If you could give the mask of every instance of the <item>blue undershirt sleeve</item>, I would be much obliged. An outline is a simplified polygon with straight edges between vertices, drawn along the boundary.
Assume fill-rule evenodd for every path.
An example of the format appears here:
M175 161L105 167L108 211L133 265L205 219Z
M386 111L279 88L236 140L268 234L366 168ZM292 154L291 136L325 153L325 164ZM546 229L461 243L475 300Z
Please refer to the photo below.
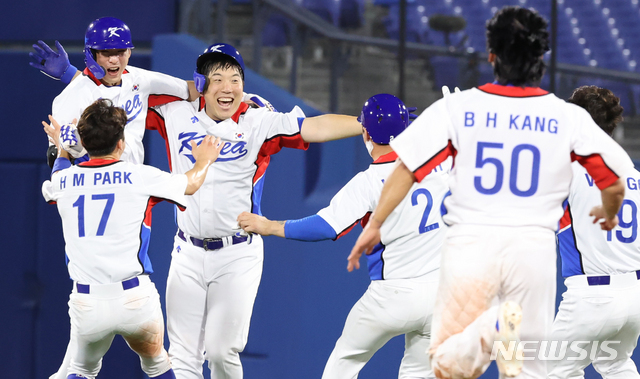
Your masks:
M296 220L287 220L284 226L285 238L303 241L319 241L331 239L334 239L338 236L336 232L323 218L316 214L311 216Z
M74 164L76 165L80 163L85 162L90 160L90 156L89 158L88 154L86 154L81 157L77 158L74 159Z
M66 169L72 166L70 161L66 158L65 158L60 157L55 160L52 170L51 175L58 171Z

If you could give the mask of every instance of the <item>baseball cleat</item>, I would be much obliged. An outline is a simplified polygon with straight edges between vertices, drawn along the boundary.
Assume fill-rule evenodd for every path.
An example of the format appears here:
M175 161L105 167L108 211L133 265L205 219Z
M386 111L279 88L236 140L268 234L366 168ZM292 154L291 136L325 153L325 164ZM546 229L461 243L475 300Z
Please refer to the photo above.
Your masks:
M523 364L523 354L522 347L520 343L520 327L522 319L522 310L519 304L511 301L507 301L502 304L499 311L497 327L498 328L496 342L502 342L507 349L513 353L506 356L502 354L497 354L496 361L499 371L507 377L514 377L520 374Z

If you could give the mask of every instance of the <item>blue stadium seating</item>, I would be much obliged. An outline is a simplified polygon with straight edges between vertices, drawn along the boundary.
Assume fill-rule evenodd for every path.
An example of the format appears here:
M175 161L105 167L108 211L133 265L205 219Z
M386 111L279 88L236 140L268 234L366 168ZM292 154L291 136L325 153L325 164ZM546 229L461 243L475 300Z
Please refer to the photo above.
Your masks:
M295 3L313 12L334 25L339 27L340 21L340 13L342 0L294 0Z
M364 18L365 0L342 0L340 10L339 26L343 28L356 28L361 27L364 23Z
M264 27L262 33L262 39L263 46L272 47L279 47L289 45L291 44L289 37L289 32L293 26L293 24L291 20L277 13L273 13L270 17Z

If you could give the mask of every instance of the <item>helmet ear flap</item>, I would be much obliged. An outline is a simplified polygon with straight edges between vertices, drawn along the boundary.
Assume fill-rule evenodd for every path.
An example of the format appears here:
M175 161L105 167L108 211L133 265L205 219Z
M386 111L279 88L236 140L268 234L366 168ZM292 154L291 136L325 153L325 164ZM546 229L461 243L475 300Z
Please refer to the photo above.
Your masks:
M206 83L206 77L202 74L198 73L196 69L193 74L193 77L196 90L200 93L203 93Z
M102 79L105 75L105 71L96 61L93 55L92 51L89 47L85 47L84 51L85 57L85 63L90 72L98 79Z

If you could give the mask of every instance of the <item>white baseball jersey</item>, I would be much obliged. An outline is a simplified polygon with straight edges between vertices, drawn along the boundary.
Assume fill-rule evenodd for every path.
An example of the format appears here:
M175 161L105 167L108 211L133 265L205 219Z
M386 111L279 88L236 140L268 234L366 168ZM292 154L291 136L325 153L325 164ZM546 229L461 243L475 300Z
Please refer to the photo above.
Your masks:
M183 80L163 74L134 67L128 65L122 75L122 82L120 86L105 86L86 69L81 76L72 81L54 100L52 108L52 115L61 125L72 122L74 118L79 120L84 109L96 100L101 98L110 99L115 105L123 108L127 112L128 122L125 128L125 139L126 147L121 160L140 164L144 162L144 149L142 141L145 130L145 123L148 107L160 104L176 98L187 99L189 94L187 83Z
M448 156L454 156L454 165L449 180L451 195L443 201L448 213L442 217L448 225L461 223L487 225L520 226L542 226L555 231L563 213L562 202L567 198L572 175L571 162L576 160L586 168L600 189L609 186L633 165L629 157L620 146L596 125L584 109L566 102L539 88L526 88L488 84L447 96L427 108L391 145L419 181Z
M217 160L210 166L204 183L199 191L187 199L187 211L177 215L178 227L188 235L199 238L219 238L240 232L237 222L238 215L244 211L261 214L260 205L265 172L270 161L270 155L277 153L283 147L306 149L309 145L303 141L300 135L300 127L305 116L301 109L297 106L289 113L271 112L265 108L251 109L244 102L231 118L218 122L214 121L205 112L202 97L196 110L190 102L179 101L157 107L150 110L146 128L158 130L167 142L169 163L173 173L184 173L193 167L194 159L191 153L190 141L200 142L207 134L222 138L224 145Z
M440 261L440 249L444 236L444 224L441 219L440 206L448 191L447 182L448 170L447 163L437 166L421 183L414 183L408 194L401 203L389 216L381 228L381 242L374 247L373 253L367 256L370 280L418 278L438 269ZM338 234L337 238L349 232L357 222L362 221L364 227L378 203L384 182L394 169L394 163L397 157L394 151L375 160L367 170L359 173L346 184L333 198L329 206L319 211L318 215L324 219Z
M560 230L558 234L558 241L562 262L562 272L565 277L576 275L606 275L627 273L640 269L640 240L638 236L638 205L640 205L640 172L634 169L630 171L622 178L625 184L625 196L620 210L618 214L619 224L611 231L602 231L598 223L593 224L593 217L589 216L589 212L593 207L601 204L601 196L592 178L582 166L575 163L571 165L574 174L568 199L568 206L560 223Z
M172 175L150 166L138 165L122 161L94 159L55 173L51 179L44 182L42 188L43 195L46 201L56 203L62 219L69 274L74 281L87 284L105 284L119 282L143 274L149 274L153 271L147 252L149 243L151 222L151 208L160 201L165 200L175 203L183 210L186 202L184 192L187 185L186 175Z

